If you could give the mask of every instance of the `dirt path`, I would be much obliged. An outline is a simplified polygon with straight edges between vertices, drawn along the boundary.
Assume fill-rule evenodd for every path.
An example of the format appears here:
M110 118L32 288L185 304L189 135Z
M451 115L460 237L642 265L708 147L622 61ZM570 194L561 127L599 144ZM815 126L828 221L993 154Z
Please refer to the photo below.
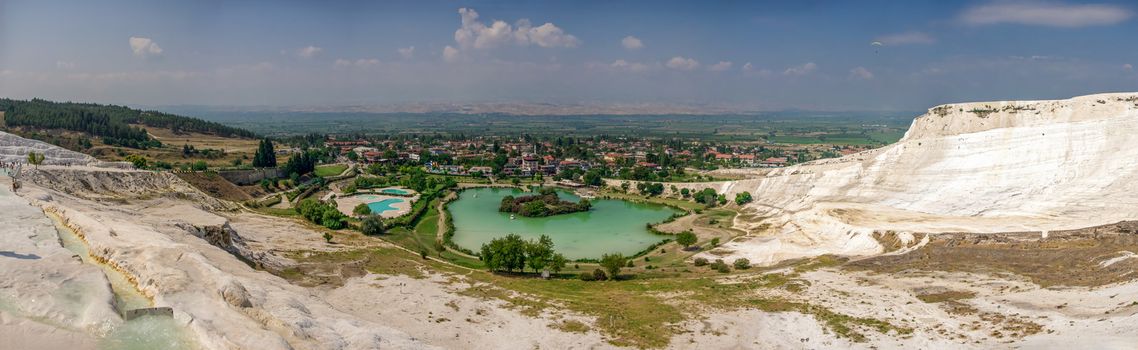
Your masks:
M457 192L451 192L445 197L438 202L437 212L439 213L438 218L436 239L440 242L444 242L444 236L447 230L446 225L445 226L447 212L445 209L445 205L449 202L457 198ZM449 249L450 252L471 259L479 259L478 257L453 249Z

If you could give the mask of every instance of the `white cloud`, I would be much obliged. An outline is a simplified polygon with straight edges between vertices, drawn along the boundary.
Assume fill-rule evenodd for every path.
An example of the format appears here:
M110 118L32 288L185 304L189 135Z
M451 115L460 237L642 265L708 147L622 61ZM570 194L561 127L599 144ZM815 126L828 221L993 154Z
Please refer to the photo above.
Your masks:
M334 67L339 68L345 68L349 67L364 68L374 66L379 64L381 62L377 59L372 58L366 59L362 58L353 61L346 59L337 59L334 63Z
M76 63L67 61L57 60L56 64L56 68L62 70L72 70L76 68Z
M732 67L733 63L728 61L721 61L717 63L710 66L708 66L708 70L718 72L729 70Z
M802 65L788 68L783 72L784 75L795 76L807 75L817 70L817 66L814 62L809 62Z
M765 77L771 75L771 71L767 69L761 69L754 66L751 62L747 62L742 66L742 70L745 76L752 76Z
M636 72L643 72L651 70L658 66L658 63L654 64L651 64L639 62L629 62L622 59L619 59L607 66L612 69L617 70Z
M324 49L314 46L310 45L299 49L295 52L299 57L306 58L311 58L319 54Z
M449 45L444 47L443 52L443 57L446 62L457 62L460 58L459 54L459 50Z
M159 56L163 53L163 49L155 42L152 39L144 37L132 37L129 38L129 43L133 53L135 56L143 58L155 57Z
M626 49L631 50L637 50L645 47L642 41L638 38L634 36L629 35L629 36L624 37L621 41L622 46Z
M959 20L965 24L972 25L1014 24L1060 27L1080 27L1117 24L1131 18L1133 13L1129 10L1121 6L1104 4L1067 4L1056 2L1030 1L999 1L968 8L959 16Z
M488 49L511 44L515 44L523 46L534 45L547 48L554 47L566 47L570 48L580 46L580 40L573 35L565 33L562 29L549 22L534 28L528 19L521 19L516 23L516 27L500 20L495 20L488 26L479 20L479 15L475 10L461 7L458 11L461 18L461 27L455 31L454 38L460 48Z
M414 57L414 53L415 47L413 46L409 46L411 47L403 48L398 48L397 51L402 58L406 59L410 59Z
M1123 70L1130 71L1134 70L1133 69L1133 66L1130 64L1123 64L1122 66Z
M697 60L691 58L687 58L679 56L676 56L667 61L666 66L669 68L680 70L692 70L698 68L700 64Z
M888 46L895 46L917 44L931 44L935 42L935 39L925 33L916 31L907 32L885 35L878 37L874 40Z
M858 66L850 70L850 77L855 79L870 80L874 79L874 74L866 68Z

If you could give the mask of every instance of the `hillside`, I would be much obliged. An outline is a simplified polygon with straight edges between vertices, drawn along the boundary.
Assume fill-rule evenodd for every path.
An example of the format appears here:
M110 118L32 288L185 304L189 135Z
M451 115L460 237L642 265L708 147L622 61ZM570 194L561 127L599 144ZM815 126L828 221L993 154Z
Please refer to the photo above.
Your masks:
M922 233L955 232L985 233L1066 230L1106 224L1138 218L1138 209L1132 204L1138 201L1138 168L1133 165L1138 156L1138 93L1081 96L1067 100L965 103L937 106L915 120L904 138L894 145L837 159L824 160L777 170L745 180L702 185L729 193L752 192L757 200L743 208L745 215L766 220L737 220L734 226L750 231L754 237L729 243L713 254L747 258L764 263L829 253L867 255L884 251L872 233L889 231ZM772 229L760 229L766 223Z
M161 146L161 142L154 139L142 126L168 129L175 133L190 132L214 135L222 137L251 138L257 136L249 131L199 119L152 111L143 111L121 106L66 102L55 102L38 99L27 100L0 99L0 111L4 112L4 125L9 128L25 128L33 130L49 130L56 129L83 133L87 136L101 140L103 144L135 148L148 148ZM90 148L91 140L80 141L85 147Z

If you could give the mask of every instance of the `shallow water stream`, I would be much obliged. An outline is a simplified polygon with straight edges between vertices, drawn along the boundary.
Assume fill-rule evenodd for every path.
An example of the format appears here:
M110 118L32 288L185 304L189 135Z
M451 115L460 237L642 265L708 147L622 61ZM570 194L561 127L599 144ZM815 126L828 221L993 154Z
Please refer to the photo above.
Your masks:
M196 342L188 330L171 317L159 316L143 316L125 322L113 330L105 337L99 340L98 347L102 349L127 349L131 350L156 349L198 349ZM107 278L115 298L115 308L121 314L127 310L152 307L152 301L138 290L136 286L121 272L106 264L99 263L89 253L88 246L74 231L62 224L60 218L49 215L55 225L57 233L63 246L80 257L84 263L99 266Z

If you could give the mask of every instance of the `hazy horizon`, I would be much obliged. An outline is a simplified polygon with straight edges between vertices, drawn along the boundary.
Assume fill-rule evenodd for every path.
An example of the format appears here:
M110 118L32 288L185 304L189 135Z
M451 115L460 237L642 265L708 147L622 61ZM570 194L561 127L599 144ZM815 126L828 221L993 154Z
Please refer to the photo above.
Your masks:
M106 2L8 0L0 3L0 96L147 106L380 106L422 104L574 104L591 105L700 106L733 110L918 111L942 103L1016 99L1054 99L1103 92L1138 90L1138 47L1128 44L1137 30L1134 4L1123 1L872 1L852 3L827 1L718 3L565 1L515 4L492 1L363 2L312 3L288 1L157 3L135 0Z

